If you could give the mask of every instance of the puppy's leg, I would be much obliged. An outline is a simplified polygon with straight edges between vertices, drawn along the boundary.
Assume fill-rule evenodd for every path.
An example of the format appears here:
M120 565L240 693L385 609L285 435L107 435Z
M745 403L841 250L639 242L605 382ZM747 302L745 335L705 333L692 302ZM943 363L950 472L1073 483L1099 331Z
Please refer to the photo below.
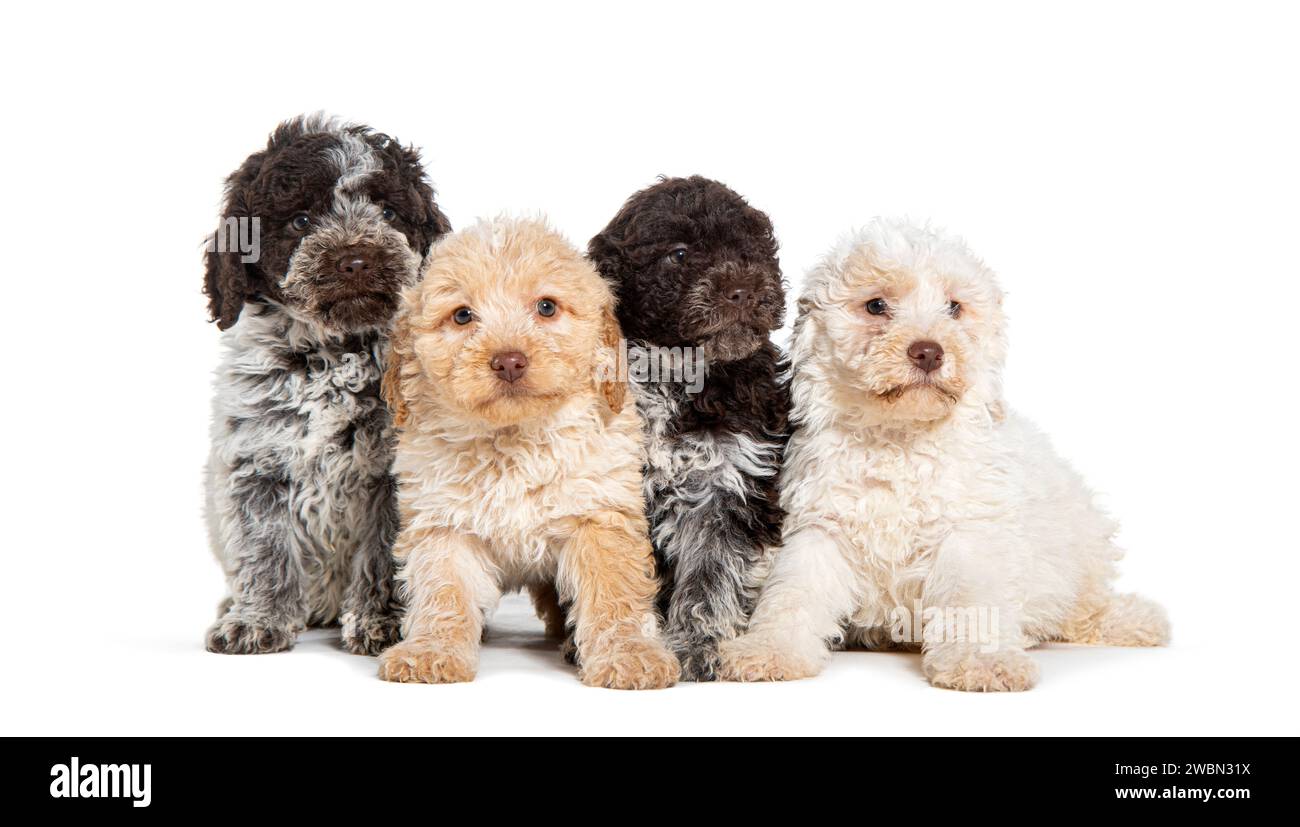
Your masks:
M790 680L814 676L822 670L830 657L827 641L839 635L844 618L852 612L858 599L858 576L847 560L841 542L822 528L810 528L792 533L776 556L769 578L760 595L746 634L720 644L721 674L724 679L743 681Z
M996 525L984 527L959 525L941 545L924 587L923 602L923 671L933 686L968 691L1024 691L1037 682L1039 668L1025 651L1026 642L1013 583L1021 575L1005 562L1024 557L1003 547L1015 541Z
M561 597L572 603L572 619L582 681L588 685L619 689L650 689L671 686L679 679L680 664L655 634L656 621L653 603L656 587L652 553L643 521L618 514L610 514L577 523L559 552L557 583Z
M672 586L666 614L665 636L682 663L683 680L710 681L717 679L718 642L732 638L744 627L747 615L746 608L752 601L747 571L764 552L736 530L738 526L710 525L688 527L686 535L694 541L690 549L665 548L665 556L673 561ZM724 516L723 523L733 522ZM710 523L721 515L714 514Z
M221 617L207 632L206 649L222 654L254 654L289 650L306 624L303 570L293 547L288 481L268 476L234 478L224 477L212 480L222 489L213 493L221 512L216 521L219 525L231 592Z
M567 610L561 602L554 582L532 584L529 589L536 613L544 623L546 636L551 639L562 641L561 652L565 661L571 664L577 665L577 652L573 637L567 627Z
M499 601L500 589L496 572L489 561L486 549L478 539L444 529L415 531L408 529L401 534L394 551L400 566L398 578L404 589L406 611L402 625L403 641L383 652L379 660L379 674L382 679L397 682L443 683L471 681L475 676L485 616Z
M340 619L343 646L354 654L377 655L400 640L400 602L397 597L393 545L398 532L398 517L394 480L385 478L376 491L370 508L365 515L366 525L358 527L364 534L351 562L351 577L343 600Z
M1107 590L1083 600L1077 608L1074 617L1067 621L1059 637L1064 642L1095 645L1148 647L1168 645L1171 633L1169 620L1163 608L1150 600L1133 594L1114 594Z
M553 582L532 583L529 587L530 594L537 616L544 622L546 637L553 639L563 639L566 635L566 616L557 591Z

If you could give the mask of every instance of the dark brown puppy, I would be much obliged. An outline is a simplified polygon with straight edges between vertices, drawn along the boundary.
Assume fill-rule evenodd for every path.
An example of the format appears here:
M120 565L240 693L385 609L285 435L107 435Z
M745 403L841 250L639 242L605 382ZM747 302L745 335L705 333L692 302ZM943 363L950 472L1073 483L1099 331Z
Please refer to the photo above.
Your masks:
M784 291L771 221L725 185L699 176L667 179L632 196L607 227L590 242L588 254L619 295L618 317L633 352L665 364L664 359L705 371L702 384L687 371L661 370L657 377L631 377L647 430L648 458L645 481L648 513L662 584L660 600L669 640L681 659L684 679L711 680L715 677L717 642L743 632L770 548L778 542L783 514L778 504L777 479L788 428L789 393L783 381L780 354L768 336L783 323Z

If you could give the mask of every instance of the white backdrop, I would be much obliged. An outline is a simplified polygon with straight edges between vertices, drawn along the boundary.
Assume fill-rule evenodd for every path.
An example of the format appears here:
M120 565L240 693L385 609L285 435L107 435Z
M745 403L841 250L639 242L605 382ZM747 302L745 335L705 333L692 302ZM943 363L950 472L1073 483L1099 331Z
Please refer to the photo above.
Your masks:
M1295 733L1297 556L1295 329L1300 178L1295 7L1244 3L1092 3L811 3L233 3L63 10L26 3L6 11L3 237L10 365L4 385L4 674L0 734L401 733ZM1029 694L981 698L928 688L915 655L839 654L822 678L788 685L685 685L661 693L627 694L582 688L517 602L504 608L474 684L444 687L386 685L375 678L375 661L342 653L330 633L313 632L290 654L237 658L205 654L201 640L224 586L203 534L200 487L218 331L206 323L199 251L217 216L221 182L282 118L318 108L359 120L422 147L443 207L457 227L498 211L543 211L576 243L586 243L631 192L662 174L707 174L731 185L774 218L791 287L839 233L880 213L927 218L960 232L1003 278L1013 327L1008 399L1046 428L1123 522L1123 586L1162 600L1174 619L1175 645L1159 652L1054 647L1039 651L1042 684Z

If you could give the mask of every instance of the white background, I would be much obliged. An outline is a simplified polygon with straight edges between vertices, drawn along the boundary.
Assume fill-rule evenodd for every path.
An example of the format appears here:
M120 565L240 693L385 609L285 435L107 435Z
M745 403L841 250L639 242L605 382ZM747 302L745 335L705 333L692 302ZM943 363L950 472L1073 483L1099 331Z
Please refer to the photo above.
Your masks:
M1296 11L1284 5L1092 2L1072 4L732 3L233 3L69 10L17 3L6 11L3 183L5 317L3 615L1 734L573 733L1156 734L1298 733L1297 716L1296 365L1298 170ZM224 588L200 519L210 383L219 341L200 292L202 240L215 227L222 181L282 118L318 108L359 120L422 147L443 208L458 227L485 213L543 210L577 244L598 231L630 193L663 175L705 174L729 183L774 218L791 287L839 233L878 214L911 214L959 231L1003 278L1013 325L1008 398L1047 429L1123 522L1123 587L1160 599L1173 617L1175 645L1163 650L1040 649L1041 685L1025 695L966 696L927 687L916 655L839 654L821 678L787 685L689 685L641 695L583 688L521 605L506 604L472 685L391 686L376 679L374 660L343 654L330 631L309 633L291 654L235 658L204 653L201 640Z

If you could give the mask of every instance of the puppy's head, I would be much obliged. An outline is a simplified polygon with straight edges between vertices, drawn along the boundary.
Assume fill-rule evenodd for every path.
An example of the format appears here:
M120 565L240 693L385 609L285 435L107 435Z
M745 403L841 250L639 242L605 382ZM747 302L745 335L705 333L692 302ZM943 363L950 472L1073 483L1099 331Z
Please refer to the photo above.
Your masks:
M500 219L481 222L441 240L433 249L430 264L421 283L407 289L395 329L384 392L401 425L418 405L426 410L419 418L449 420L471 427L483 424L495 429L539 418L577 396L596 397L613 412L623 410L624 390L607 364L620 340L613 292L580 252L540 220Z
M227 181L223 221L207 253L205 287L212 317L223 330L236 323L246 300L274 301L295 318L316 323L334 334L387 325L396 309L401 288L417 279L422 259L437 238L451 229L447 219L438 208L416 151L363 126L341 124L321 117L301 117L281 124L270 137L266 149L249 157Z
M770 219L727 187L713 180L697 177L667 179L632 196L605 229L590 242L588 254L619 295L619 318L627 337L665 347L690 346L700 348L708 359L727 363L753 354L783 322L784 292L777 256L777 244Z
M957 238L905 222L877 220L844 241L810 273L800 304L791 353L797 374L817 386L806 390L817 398L795 401L804 412L818 403L864 415L868 421L901 423L939 420L947 415L958 401L972 395L989 405L1000 400L1000 372L1006 355L1002 294L991 271Z

